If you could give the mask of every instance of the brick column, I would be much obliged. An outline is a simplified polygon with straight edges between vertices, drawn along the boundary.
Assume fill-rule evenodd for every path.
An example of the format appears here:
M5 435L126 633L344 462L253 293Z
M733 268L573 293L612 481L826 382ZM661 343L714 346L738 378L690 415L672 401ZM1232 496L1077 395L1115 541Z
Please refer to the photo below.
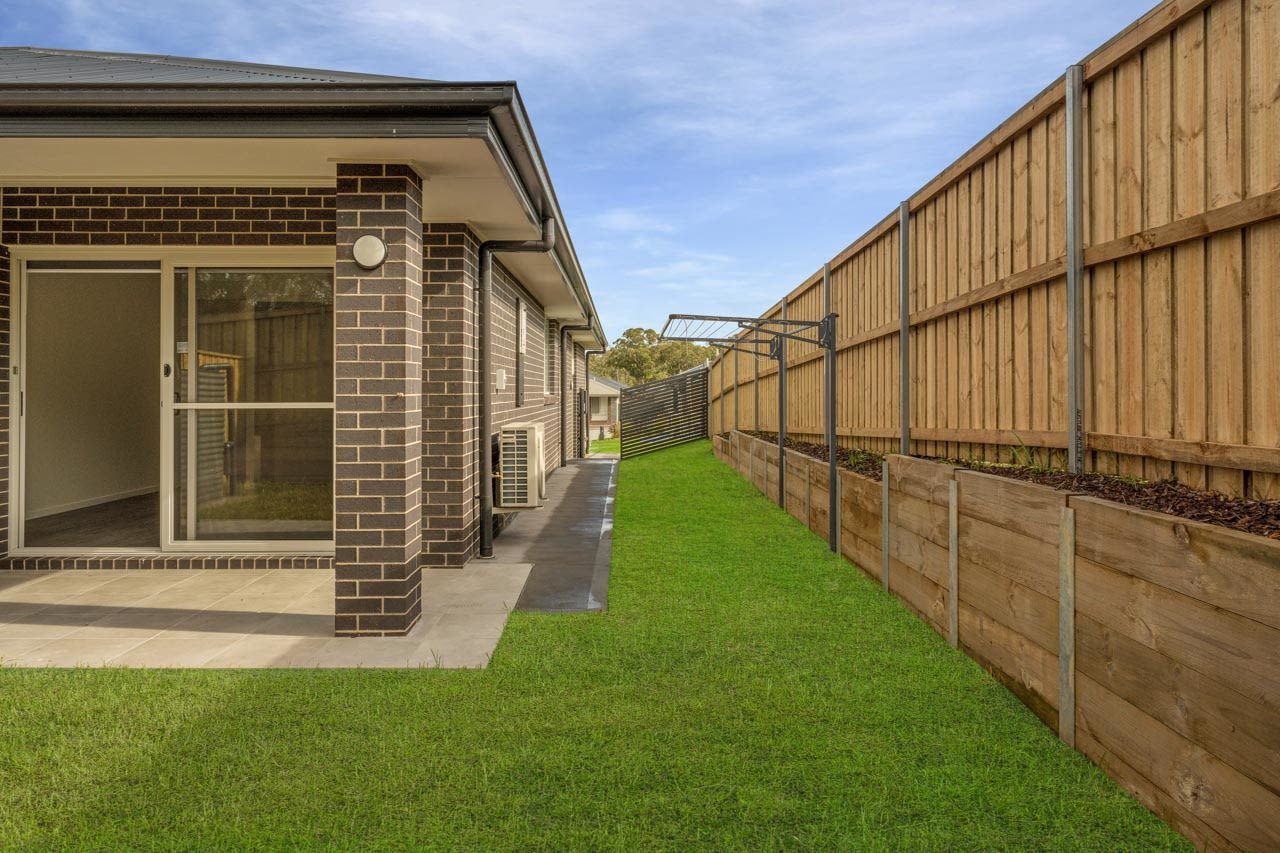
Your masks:
M421 485L421 372L422 265L421 178L407 166L388 164L341 164L337 165L335 307L335 629L338 636L393 636L407 633L420 617ZM379 235L389 247L386 261L380 268L365 271L352 260L352 243L365 234Z
M422 507L423 529L422 565L433 567L461 567L475 551L478 540L476 370L476 284L479 243L466 224L432 223L425 227L424 252L423 387L423 496Z

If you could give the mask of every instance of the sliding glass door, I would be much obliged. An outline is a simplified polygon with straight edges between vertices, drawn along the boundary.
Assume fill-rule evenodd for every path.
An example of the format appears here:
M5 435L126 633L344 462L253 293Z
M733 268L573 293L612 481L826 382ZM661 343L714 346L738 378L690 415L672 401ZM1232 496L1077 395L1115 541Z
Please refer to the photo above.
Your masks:
M180 549L210 542L270 543L279 546L291 541L316 543L333 539L333 275L331 269L233 268L178 267L174 269L172 452L171 546Z
M15 441L11 541L15 547L48 550L157 549L160 545L161 428L157 416L162 394L157 358L161 350L160 315L162 276L159 262L63 261L28 261L15 300L18 325L12 359L18 405L12 435Z

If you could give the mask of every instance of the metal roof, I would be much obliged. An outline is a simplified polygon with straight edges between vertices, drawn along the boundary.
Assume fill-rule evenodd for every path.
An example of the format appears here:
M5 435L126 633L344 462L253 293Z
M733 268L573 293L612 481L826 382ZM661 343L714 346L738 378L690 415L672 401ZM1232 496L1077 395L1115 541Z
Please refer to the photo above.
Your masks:
M100 52L29 47L0 47L0 84L17 85L168 84L291 84L295 85L356 83L373 84L397 84L431 82L416 78L294 67L160 55Z
M523 103L513 82L446 82L417 78L160 55L0 46L0 137L161 137L214 136L221 138L269 136L281 138L387 136L399 138L457 137L476 117L484 121L483 136L541 216L556 218L562 235L551 257L582 307L590 334L602 349L608 344ZM271 131L264 133L263 120L270 122Z
M590 377L590 383L593 387L590 389L590 393L595 396L616 396L620 390L630 387L627 384L611 378L592 373Z

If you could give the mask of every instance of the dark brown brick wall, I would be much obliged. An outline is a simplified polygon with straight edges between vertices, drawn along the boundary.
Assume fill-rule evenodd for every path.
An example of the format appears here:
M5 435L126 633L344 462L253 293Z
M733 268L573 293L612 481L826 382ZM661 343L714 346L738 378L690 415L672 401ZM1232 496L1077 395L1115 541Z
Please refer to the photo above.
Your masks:
M480 450L476 388L477 283L479 238L463 223L430 223L424 229L423 442L423 566L459 567L474 554L478 537L478 454ZM493 366L507 371L508 388L494 391L494 429L511 422L534 421L544 423L545 455L549 471L559 466L559 384L549 396L544 390L546 319L541 306L497 259L493 267ZM515 322L517 297L526 301L529 327L526 360L524 407L515 406ZM558 326L551 337L558 341Z
M571 357L573 365L572 381L573 393L570 404L573 414L568 422L572 425L570 431L571 438L569 442L567 453L570 458L579 457L581 449L584 445L584 432L583 409L579 404L581 396L578 392L588 387L586 355L585 350L581 345L573 344Z
M546 319L541 306L500 262L495 262L493 281L493 361L495 369L506 369L507 389L493 391L493 413L495 430L511 422L538 422L544 426L544 459L548 472L559 466L559 433L558 394L549 398L544 391L544 361L546 342ZM523 406L516 406L516 326L517 300L522 300L526 308L528 328L526 345Z
M391 164L339 164L337 168L337 257L335 273L335 627L338 635L403 635L413 627L421 613L421 507L422 264L421 179L410 167ZM360 268L352 258L352 246L360 235L379 235L389 248L386 261L373 271Z
M335 189L329 188L211 187L11 187L0 190L0 240L25 245L331 245L350 246L338 240ZM422 294L420 372L420 565L460 566L474 553L477 537L477 475L479 444L476 413L476 284L478 239L465 224L432 223L421 227ZM509 388L495 394L495 425L524 420L544 422L548 469L559 466L559 406L563 406L572 429L571 398L561 399L558 370L568 368L564 353L555 353L556 372L551 395L544 392L546 322L540 306L498 260L494 280L495 366L507 369ZM8 514L8 367L9 251L0 245L0 513ZM332 559L288 556L173 556L125 559L130 567L330 566ZM383 335L384 316L402 311L395 295L405 293L404 271L390 293L376 293L391 303L356 302L355 335ZM529 328L524 407L515 408L514 322L516 297L527 300ZM0 561L0 567L125 567L121 560L31 558ZM349 208L343 223L355 222L360 234L386 222L386 207L371 211ZM362 377L384 383L412 385L409 371L392 367L390 376ZM381 543L406 538L407 526L376 531ZM393 598L408 602L418 592L401 577ZM364 194L360 184L346 184L347 195L386 196L384 185ZM403 175L347 175L345 181L403 179ZM403 522L409 507L398 504L399 495L383 496ZM336 452L363 466L360 444ZM585 387L580 348L574 348L578 387ZM0 515L0 555L7 551L7 520ZM359 377L347 376L345 390L360 396ZM360 428L360 411L334 420ZM370 543L374 535L356 522L357 541ZM364 452L367 457L405 446L387 444ZM389 342L405 356L407 342ZM378 214L360 227L360 214ZM551 342L559 342L558 328L552 328ZM397 467L392 478L406 483ZM366 411L366 424L379 413ZM375 294L349 293L367 299Z
M9 245L147 245L328 246L334 243L334 194L332 188L211 187L26 187L6 187L0 197L0 231Z
M432 223L424 226L423 413L423 537L422 564L435 567L462 565L475 551L478 533L477 470L476 325L477 238L464 223Z

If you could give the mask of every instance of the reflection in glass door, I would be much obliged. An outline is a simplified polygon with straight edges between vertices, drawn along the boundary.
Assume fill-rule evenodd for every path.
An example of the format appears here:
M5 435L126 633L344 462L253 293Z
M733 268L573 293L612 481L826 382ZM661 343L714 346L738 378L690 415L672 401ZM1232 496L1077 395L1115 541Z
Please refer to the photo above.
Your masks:
M325 541L333 539L333 278L331 269L240 269L178 268L174 272L173 542L220 541Z

